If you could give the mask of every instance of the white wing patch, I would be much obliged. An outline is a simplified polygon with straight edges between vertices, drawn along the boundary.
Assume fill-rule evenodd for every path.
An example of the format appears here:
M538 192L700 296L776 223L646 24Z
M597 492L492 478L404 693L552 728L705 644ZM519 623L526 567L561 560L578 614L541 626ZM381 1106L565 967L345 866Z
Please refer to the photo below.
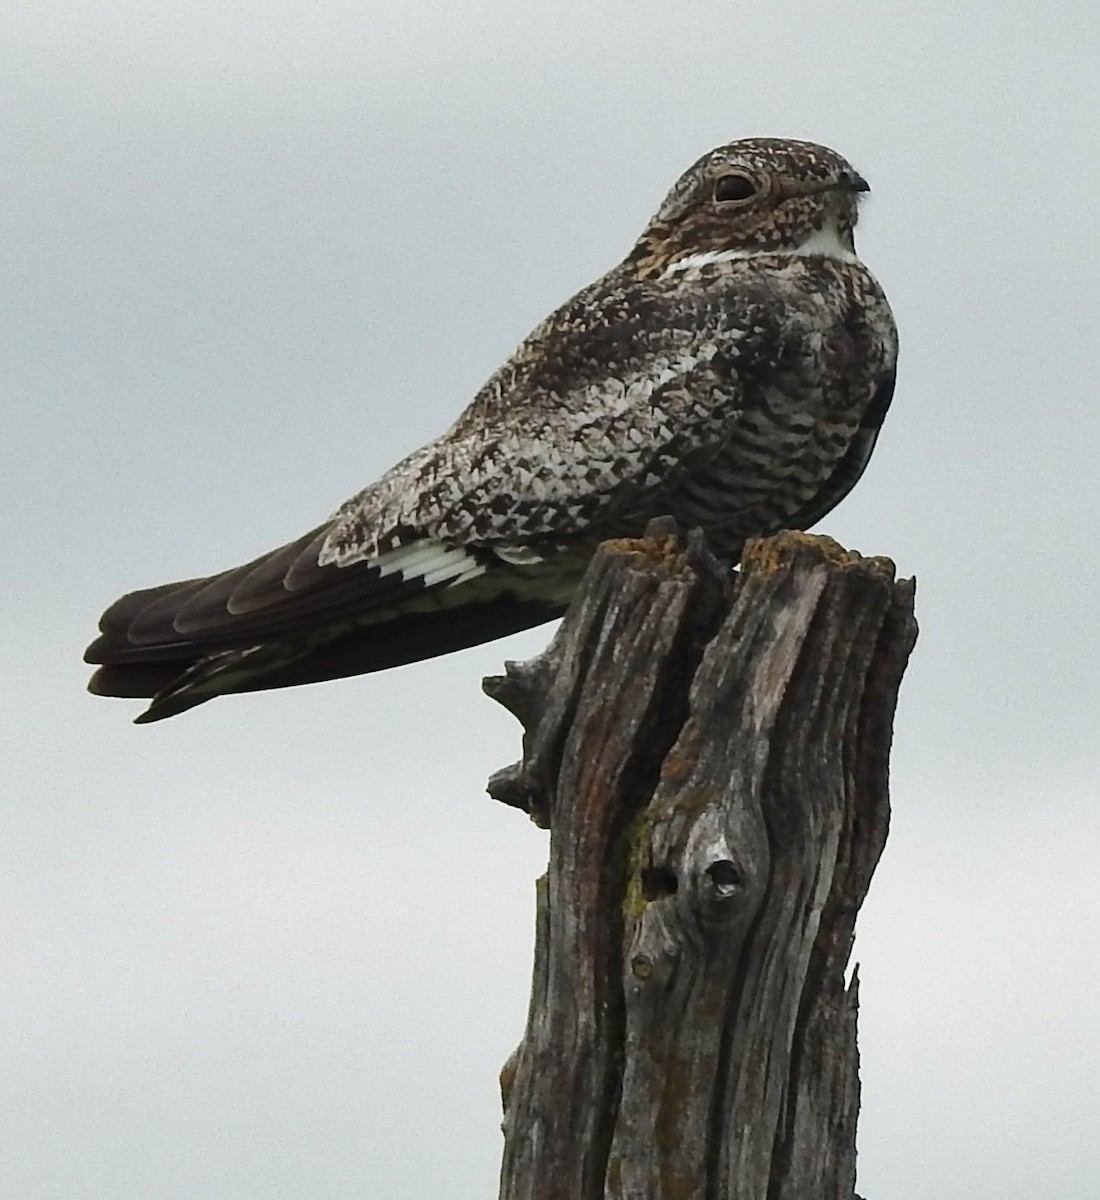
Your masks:
M466 550L429 539L422 539L399 547L380 555L371 563L382 577L399 574L404 581L420 579L426 588L442 584L454 586L484 574L487 567ZM363 552L341 553L326 542L318 558L322 565L333 563L344 567L369 556Z

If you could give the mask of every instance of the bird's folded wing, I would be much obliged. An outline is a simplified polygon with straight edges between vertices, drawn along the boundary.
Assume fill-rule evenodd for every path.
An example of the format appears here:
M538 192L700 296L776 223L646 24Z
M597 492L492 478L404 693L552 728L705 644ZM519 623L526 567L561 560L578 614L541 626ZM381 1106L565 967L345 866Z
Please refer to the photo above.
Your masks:
M537 396L522 406L512 407L480 427L470 420L413 456L343 506L327 538L322 560L349 564L375 557L381 547L377 531L399 526L422 530L446 544L479 547L507 559L528 548L551 547L593 532L611 536L624 517L656 510L688 471L717 452L728 439L740 416L738 381L711 361L717 351L709 346L707 356L684 359L680 369L608 379L558 396Z
M295 633L318 623L363 622L371 613L470 582L489 572L505 576L493 594L537 575L537 564L595 536L613 535L616 516L653 503L696 456L711 454L720 443L732 413L709 401L711 366L696 365L688 376L629 391L612 382L613 401L603 406L595 394L584 397L586 408L561 420L561 400L522 436L509 428L449 435L426 446L342 508L334 520L245 565L208 577L143 590L121 597L100 619L101 634L84 656L92 663L174 659Z
M315 622L339 623L464 577L480 574L483 568L476 554L426 541L415 555L399 549L373 562L358 563L347 569L318 563L318 553L330 526L326 524L285 546L240 567L207 578L168 584L127 594L114 603L100 618L101 636L88 648L84 659L91 663L168 659L237 646L247 642L291 634Z

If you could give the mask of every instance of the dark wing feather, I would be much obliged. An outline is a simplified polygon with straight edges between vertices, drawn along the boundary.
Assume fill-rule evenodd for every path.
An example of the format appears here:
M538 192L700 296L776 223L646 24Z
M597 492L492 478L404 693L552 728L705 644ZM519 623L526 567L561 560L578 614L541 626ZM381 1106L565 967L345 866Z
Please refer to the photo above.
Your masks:
M267 690L338 679L382 670L461 650L538 625L563 615L564 605L521 600L511 596L504 596L451 609L405 613L386 623L383 634L376 625L352 629L314 647L309 654L272 669L258 671L235 687L235 691ZM117 663L100 667L94 674L89 689L97 695L137 699L177 692L185 674L209 660L210 654L197 658ZM189 700L186 695L169 706L159 702L151 714L152 720L174 715L211 697L203 694Z
M404 578L399 572L383 576L369 560L346 567L316 565L316 550L321 532L317 531L240 567L203 579L184 581L127 594L113 604L100 619L100 636L88 648L84 660L93 664L189 659L221 650L235 648L300 630L303 623L336 623L427 590L421 578ZM290 590L284 582L305 554L313 564L296 575L297 590Z

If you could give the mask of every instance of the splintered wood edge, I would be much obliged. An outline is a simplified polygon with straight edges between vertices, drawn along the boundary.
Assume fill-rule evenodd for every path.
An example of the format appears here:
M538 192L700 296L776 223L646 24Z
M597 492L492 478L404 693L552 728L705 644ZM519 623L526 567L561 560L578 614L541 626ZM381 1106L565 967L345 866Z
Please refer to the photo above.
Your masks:
M692 572L684 544L675 533L661 536L647 536L640 538L625 538L611 539L602 543L599 550L610 555L630 559L639 566L644 565L662 570L674 579L688 578Z
M743 548L740 565L745 573L772 573L796 564L800 561L808 565L823 563L842 568L855 569L870 576L892 584L896 578L896 566L890 558L883 556L863 556L859 552L845 548L832 538L825 535L815 535L797 531L786 530L769 537L747 539Z

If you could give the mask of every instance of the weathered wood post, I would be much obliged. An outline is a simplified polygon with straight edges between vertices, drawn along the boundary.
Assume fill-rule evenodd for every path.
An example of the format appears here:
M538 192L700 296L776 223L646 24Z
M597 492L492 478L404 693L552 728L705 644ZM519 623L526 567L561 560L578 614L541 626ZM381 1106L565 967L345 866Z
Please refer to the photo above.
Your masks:
M856 1036L857 980L844 984L856 919L889 827L888 759L897 689L916 635L912 582L896 582L889 560L861 558L824 538L789 533L749 543L736 576L719 570L697 537L684 548L666 527L657 527L643 539L602 546L549 650L484 685L525 727L523 760L489 781L493 796L526 809L550 830L549 866L539 885L534 978L525 1036L502 1075L505 1141L500 1197L513 1200L853 1200L859 1090Z

